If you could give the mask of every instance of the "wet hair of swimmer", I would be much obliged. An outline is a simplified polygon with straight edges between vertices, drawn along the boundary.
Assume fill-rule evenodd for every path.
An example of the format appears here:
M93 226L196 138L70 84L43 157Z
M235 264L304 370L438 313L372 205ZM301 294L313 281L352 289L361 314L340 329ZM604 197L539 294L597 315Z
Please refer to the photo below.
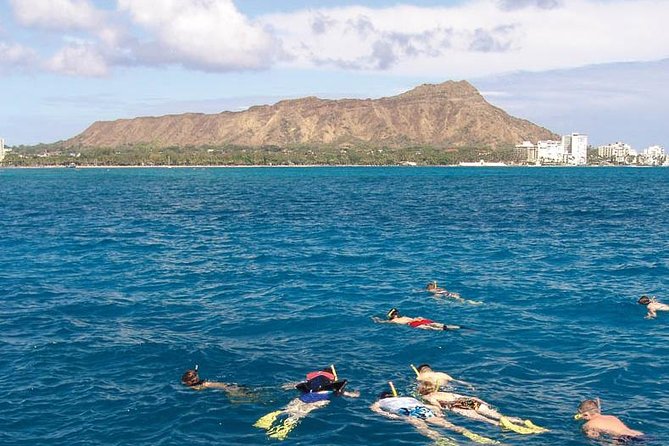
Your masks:
M427 364L421 364L421 365L417 367L417 369L419 373L432 371L431 367Z
M391 320L393 319L401 316L399 312L396 308L392 308L387 314L387 319Z
M186 385L187 386L191 386L195 385L200 381L199 379L198 372L195 370L188 370L182 375L181 379L182 383Z
M379 399L383 399L393 397L394 395L390 392L385 391L381 393L380 393L378 397Z
M581 402L578 408L578 413L583 414L589 412L595 411L599 413L600 412L600 408L598 402L595 400L586 400L582 402Z
M650 302L651 304L651 300L648 296L644 295L638 300L639 305L640 304L643 305L648 305Z
M434 281L432 281L427 284L426 289L428 290L437 288L437 283Z

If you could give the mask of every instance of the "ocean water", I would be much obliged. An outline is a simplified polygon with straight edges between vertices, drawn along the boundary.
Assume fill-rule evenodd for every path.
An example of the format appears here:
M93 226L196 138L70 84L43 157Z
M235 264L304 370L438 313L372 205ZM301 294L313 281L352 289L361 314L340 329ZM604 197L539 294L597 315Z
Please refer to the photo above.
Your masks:
M669 303L669 169L599 168L216 168L208 169L84 169L0 170L0 444L5 445L261 445L278 443L251 426L257 418L288 403L296 393L280 389L281 384L300 380L309 371L335 363L340 376L362 393L359 399L339 398L302 421L283 445L431 445L409 425L377 416L368 407L391 379L402 393L414 392L411 364L426 363L475 385L475 393L505 414L529 418L552 431L541 435L521 436L450 414L449 420L512 446L611 444L586 440L572 416L580 400L600 396L604 411L651 435L647 445L669 445L669 312L649 321L636 301L641 294L654 294ZM432 332L373 322L371 316L382 316L394 305L403 313L471 327L458 332ZM248 385L254 397L239 400L216 390L196 392L180 385L180 374L197 363L203 378ZM423 290L431 279L481 305L436 300ZM460 445L470 444L465 437L450 434Z

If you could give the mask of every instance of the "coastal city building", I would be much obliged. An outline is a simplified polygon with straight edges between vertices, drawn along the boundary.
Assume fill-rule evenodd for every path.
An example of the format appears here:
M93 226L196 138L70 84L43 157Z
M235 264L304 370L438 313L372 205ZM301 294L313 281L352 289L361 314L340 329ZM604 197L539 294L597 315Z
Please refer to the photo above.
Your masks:
M597 147L597 156L613 163L624 164L630 162L630 157L633 157L637 154L633 150L630 145L623 142L617 142L608 144Z
M566 163L574 165L587 165L587 155L588 139L587 135L576 133L571 133L573 134L562 136L562 144L566 157Z
M537 146L530 141L523 141L523 143L515 145L517 156L518 154L519 159L525 159L526 162L530 164L534 164L538 161Z
M4 160L6 154L5 147L5 140L2 138L0 138L0 162Z
M641 158L640 163L648 165L662 165L666 162L666 158L664 148L658 145L653 145L646 148L640 158Z
M560 141L550 140L538 141L536 145L529 141L524 142L515 146L517 151L522 158L523 153L527 164L554 165L568 164L575 165L585 165L587 162L587 155L588 139L587 135L572 133L573 134L563 136Z
M537 150L538 162L541 164L564 164L566 161L565 153L561 141L546 140L544 141L538 141L537 146Z

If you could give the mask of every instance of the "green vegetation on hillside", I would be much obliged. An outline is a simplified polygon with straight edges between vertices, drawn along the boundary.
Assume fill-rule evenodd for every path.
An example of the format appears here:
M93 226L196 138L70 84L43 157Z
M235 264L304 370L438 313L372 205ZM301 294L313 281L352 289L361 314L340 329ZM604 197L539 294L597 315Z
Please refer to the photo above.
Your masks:
M230 146L215 147L207 146L182 148L178 147L158 148L147 145L114 148L66 149L57 144L26 147L18 147L8 153L3 163L6 166L53 166L74 164L84 166L144 166L245 165L395 165L410 162L414 162L421 165L434 165L455 164L465 161L501 161L523 163L523 157L513 148L500 149L460 148L447 149L430 147L385 148L365 147L297 146L284 148L272 146L257 148Z

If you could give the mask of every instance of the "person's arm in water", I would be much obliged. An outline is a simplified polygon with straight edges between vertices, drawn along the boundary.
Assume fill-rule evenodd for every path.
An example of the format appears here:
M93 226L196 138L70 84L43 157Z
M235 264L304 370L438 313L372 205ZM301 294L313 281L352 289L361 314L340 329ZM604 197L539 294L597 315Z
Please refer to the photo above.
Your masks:
M422 318L412 318L401 316L403 317L397 317L389 320L376 317L372 317L372 320L377 323L386 323L397 324L406 325L411 322L415 320L419 320Z
M372 411L387 418L394 420L402 420L406 421L411 424L423 435L435 441L437 441L442 438L442 435L435 431L429 428L427 424L424 421L417 418L407 417L402 416L392 413L386 411L380 408L379 402L377 401L369 407Z
M464 385L471 389L471 390L475 390L475 387L470 383L463 380L456 379L446 373L442 372L436 372L432 371L428 373L421 374L418 379L420 381L427 381L431 382L435 385L439 384L440 385L448 384L449 382L453 382Z
M209 381L203 381L200 386L203 390L204 388L211 389L220 389L226 391L232 391L239 390L239 386L233 384L229 384L221 382Z
M646 318L649 319L655 318L657 315L657 311L669 311L669 305L663 304L655 301L651 301L647 306L648 312Z
M590 426L586 423L587 424L583 425L582 429L585 435L589 438L598 438L600 435L600 431Z
M651 301L646 307L647 307L647 315L644 317L647 319L651 319L656 317L657 315L656 311L657 309L657 304L655 301Z
M381 409L380 405L381 404L377 401L370 406L370 409L374 412L387 418L395 420L401 420L403 417L399 415L385 411L385 410Z
M342 392L342 396L352 398L357 398L360 396L360 392L357 390L353 390L351 391L344 391Z

